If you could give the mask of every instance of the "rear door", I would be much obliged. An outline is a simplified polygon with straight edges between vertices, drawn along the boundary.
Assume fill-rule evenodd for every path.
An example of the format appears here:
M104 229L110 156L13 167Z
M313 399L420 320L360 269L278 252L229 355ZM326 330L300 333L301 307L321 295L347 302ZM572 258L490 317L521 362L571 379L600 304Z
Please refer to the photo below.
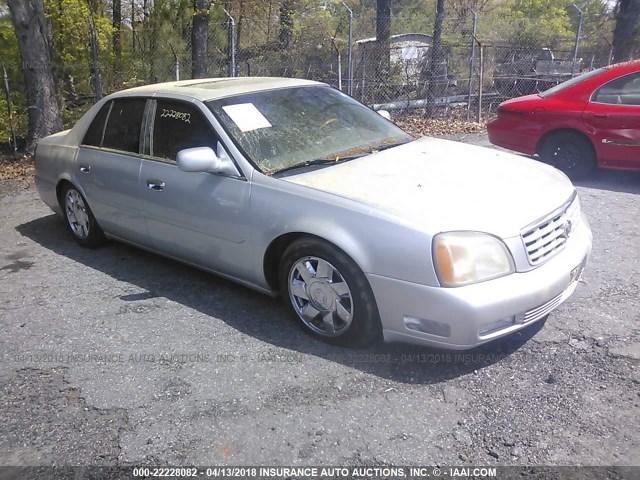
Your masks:
M176 153L182 149L207 146L217 151L219 137L197 103L178 100L157 98L153 100L149 113L150 119L144 156L141 167L140 188L147 225L156 249L165 254L235 277L247 277L251 271L247 263L246 245L249 234L249 214L250 184L245 177L202 172L185 172L179 169L176 162Z
M600 164L605 167L627 169L640 169L640 72L635 72L615 79L598 88L593 94L583 113L583 117L587 130L593 139Z
M141 162L140 147L143 120L147 98L119 98L106 103L97 115L87 131L80 147L76 164L80 181L88 202L100 226L107 232L118 237L143 245L147 244L148 236L143 215L140 207L139 176Z

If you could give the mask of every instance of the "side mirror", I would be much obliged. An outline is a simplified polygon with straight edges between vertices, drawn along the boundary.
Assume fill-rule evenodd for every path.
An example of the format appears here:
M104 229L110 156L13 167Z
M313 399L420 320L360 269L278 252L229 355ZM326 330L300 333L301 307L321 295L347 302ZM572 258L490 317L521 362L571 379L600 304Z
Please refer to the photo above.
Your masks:
M215 153L210 147L197 147L180 150L177 154L177 164L180 169L186 172L206 172L215 171L220 167L221 161Z
M391 121L391 116L388 110L378 110L377 113L384 118L390 121Z
M177 154L177 162L179 169L188 172L205 172L222 174L236 177L240 177L241 175L236 166L227 153L219 140L216 146L216 153L211 147L197 147L180 150Z

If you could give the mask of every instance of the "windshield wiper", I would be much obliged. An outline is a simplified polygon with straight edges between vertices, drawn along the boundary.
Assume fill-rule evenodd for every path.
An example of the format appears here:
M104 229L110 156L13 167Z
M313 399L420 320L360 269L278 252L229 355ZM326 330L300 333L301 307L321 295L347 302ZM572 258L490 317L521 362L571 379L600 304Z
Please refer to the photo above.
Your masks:
M318 158L320 159L309 160L302 162L296 163L292 165L279 169L270 172L266 171L265 173L269 175L277 174L309 166L318 165L326 165L336 163L336 160L323 158Z
M413 140L404 140L387 144L383 144L373 147L369 147L354 154L341 156L342 155L336 155L332 157L324 157L297 163L280 169L269 171L270 170L264 171L265 174L270 175L278 174L297 169L315 165L326 165L340 163L356 159L384 150L408 143Z
M413 140L404 140L400 141L386 144L382 144L373 148L372 150L373 152L377 152L388 149L403 145L412 141Z
M309 166L320 165L327 165L340 163L352 160L372 153L368 151L352 155L342 156L335 156L334 158L330 158L324 157L297 163L271 172L264 172L271 175L278 174L292 170Z

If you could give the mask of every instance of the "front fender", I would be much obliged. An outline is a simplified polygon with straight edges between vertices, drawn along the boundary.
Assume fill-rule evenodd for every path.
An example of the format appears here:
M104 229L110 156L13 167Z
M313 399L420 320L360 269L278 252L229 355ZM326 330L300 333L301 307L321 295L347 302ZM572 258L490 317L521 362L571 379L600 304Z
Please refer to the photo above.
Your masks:
M256 219L260 219L254 230L260 238L256 240L257 263L263 265L264 254L273 240L285 234L299 233L317 236L335 245L349 255L363 272L426 285L439 285L431 259L431 246L432 236L394 217L354 201L275 178L255 175L251 196L251 207Z

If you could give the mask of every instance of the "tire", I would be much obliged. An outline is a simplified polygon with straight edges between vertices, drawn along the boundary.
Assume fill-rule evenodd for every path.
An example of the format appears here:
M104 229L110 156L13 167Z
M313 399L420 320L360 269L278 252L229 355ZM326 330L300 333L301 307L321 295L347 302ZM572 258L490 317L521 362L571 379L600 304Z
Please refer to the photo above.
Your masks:
M103 231L98 224L88 204L80 192L73 186L69 184L63 188L61 198L61 206L66 224L68 229L72 234L78 244L84 247L92 248L100 246L106 243L106 238Z
M356 346L365 346L381 338L381 324L374 296L366 277L354 262L343 252L327 242L313 238L303 238L292 243L285 251L281 260L279 276L281 293L283 300L295 317L299 326L308 334L333 344Z
M545 140L540 150L540 155L545 162L557 168L562 171L573 180L585 177L595 168L596 164L595 152L590 142L580 134L572 132L559 132L552 135Z

